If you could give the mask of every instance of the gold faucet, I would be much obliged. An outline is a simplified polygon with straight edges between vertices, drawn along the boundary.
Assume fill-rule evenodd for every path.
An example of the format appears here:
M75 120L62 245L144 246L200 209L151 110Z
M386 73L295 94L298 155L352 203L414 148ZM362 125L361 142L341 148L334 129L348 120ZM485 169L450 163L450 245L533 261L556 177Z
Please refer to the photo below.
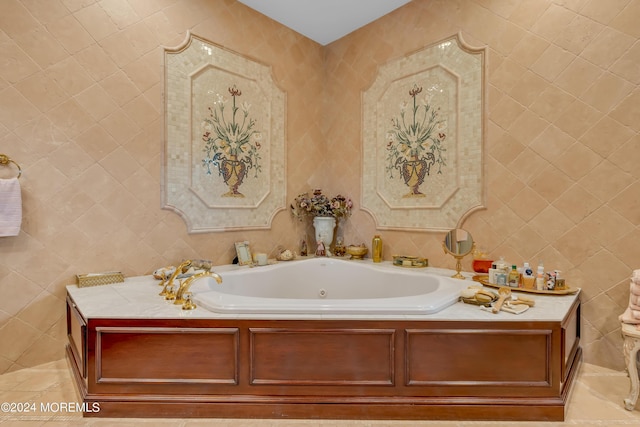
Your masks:
M187 293L193 282L205 276L209 277L213 277L218 283L222 283L222 279L217 273L209 271L205 271L194 275L182 281L178 290L176 296L174 303L176 305L185 303L185 293Z
M188 268L192 264L192 260L185 260L176 268L174 272L171 276L166 282L162 290L159 295L162 296L166 296L169 292L168 290L172 288L173 282L177 276L177 275L182 273L184 269Z

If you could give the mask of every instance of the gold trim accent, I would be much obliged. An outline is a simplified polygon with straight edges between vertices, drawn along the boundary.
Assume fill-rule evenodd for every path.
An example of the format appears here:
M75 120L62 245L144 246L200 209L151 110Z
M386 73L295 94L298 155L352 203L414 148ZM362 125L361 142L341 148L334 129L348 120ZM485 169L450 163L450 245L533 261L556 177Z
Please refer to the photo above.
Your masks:
M77 285L79 288L117 283L124 282L124 278L123 273L114 271L115 272L94 273L77 275Z

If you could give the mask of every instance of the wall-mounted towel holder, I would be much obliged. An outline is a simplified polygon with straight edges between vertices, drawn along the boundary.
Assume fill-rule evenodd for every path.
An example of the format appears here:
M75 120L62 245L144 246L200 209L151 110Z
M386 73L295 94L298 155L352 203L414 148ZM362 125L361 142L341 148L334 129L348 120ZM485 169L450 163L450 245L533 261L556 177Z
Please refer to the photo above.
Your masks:
M8 166L10 164L8 163L13 163L17 168L18 169L18 173L17 178L20 178L22 171L20 165L6 155L2 154L0 154L0 165Z

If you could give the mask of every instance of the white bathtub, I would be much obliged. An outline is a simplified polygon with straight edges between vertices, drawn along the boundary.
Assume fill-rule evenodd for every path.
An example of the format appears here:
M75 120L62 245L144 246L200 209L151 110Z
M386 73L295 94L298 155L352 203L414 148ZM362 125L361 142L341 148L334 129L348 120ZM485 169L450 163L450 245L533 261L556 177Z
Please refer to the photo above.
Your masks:
M422 269L404 269L387 263L375 264L365 261L351 261L332 258L312 258L253 268L245 267L231 271L215 270L223 279L222 285L207 277L198 280L191 286L194 302L210 311L222 313L337 314L429 314L435 313L455 303L458 299L461 290L468 286L469 282L429 273Z

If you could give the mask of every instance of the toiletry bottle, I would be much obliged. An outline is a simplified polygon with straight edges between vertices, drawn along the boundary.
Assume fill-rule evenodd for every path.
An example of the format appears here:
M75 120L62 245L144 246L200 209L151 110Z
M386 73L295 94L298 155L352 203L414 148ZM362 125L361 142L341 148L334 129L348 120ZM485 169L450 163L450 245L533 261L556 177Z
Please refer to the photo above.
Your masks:
M555 280L555 290L564 290L566 287L565 283L565 279L561 276L561 271L559 270L555 270L556 277Z
M502 268L500 268L500 263L498 263L495 274L494 275L495 280L495 284L499 286L507 286L508 284L508 273Z
M523 267L523 274L526 276L533 277L533 272L528 262L524 262Z
M523 266L523 271L521 279L522 285L523 288L530 289L535 289L535 280L536 280L531 267L530 266L528 262L525 262Z
M555 290L555 284L556 276L555 272L548 272L546 275L546 289L551 291Z
M536 289L539 290L546 290L545 281L544 267L541 261L540 260L538 267L537 266L536 283Z
M506 273L503 270L497 269L495 276L496 285L501 286L507 286L507 282L508 278Z
M496 270L494 274L495 284L501 286L507 286L508 278L508 272L509 274L508 266L506 262L502 256L496 263Z
M494 262L488 272L488 280L490 284L496 284L495 275L495 274L497 270L497 266L495 262Z
M517 270L517 266L516 265L512 265L511 272L510 270L508 281L508 286L511 287L515 288L519 287L520 279L520 274Z
M378 263L382 261L382 240L380 236L379 235L375 235L372 241L372 252L373 262Z

